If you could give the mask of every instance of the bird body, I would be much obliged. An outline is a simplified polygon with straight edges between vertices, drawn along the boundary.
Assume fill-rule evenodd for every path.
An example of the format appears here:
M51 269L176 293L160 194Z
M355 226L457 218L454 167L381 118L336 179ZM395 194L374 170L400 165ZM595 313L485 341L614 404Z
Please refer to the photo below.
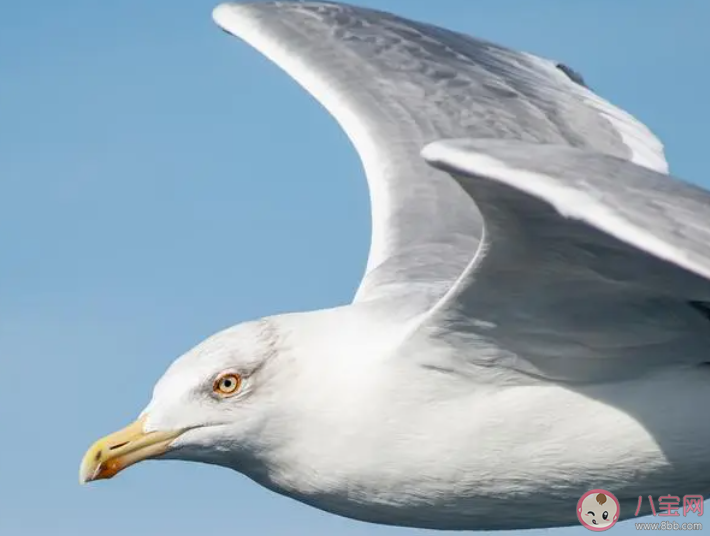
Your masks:
M704 408L710 403L710 318L710 193L670 177L661 142L639 121L591 92L575 72L558 63L390 14L331 2L267 2L222 5L213 12L218 25L263 52L312 93L344 127L362 159L371 193L373 226L368 267L352 304L331 309L275 316L239 325L214 335L175 361L156 385L151 401L136 423L95 443L83 460L80 479L86 481L108 478L144 458L173 458L221 465L240 472L266 487L329 512L374 523L438 529L518 529L576 524L578 499L592 489L606 489L619 499L619 519L635 516L639 495L710 495L710 429ZM646 500L637 512L650 513Z
M269 382L279 393L256 433L249 435L248 456L236 456L230 446L230 455L219 463L240 472L273 491L336 514L372 523L453 530L523 529L576 523L575 501L590 489L612 489L620 503L623 518L635 514L639 497L706 493L709 465L705 456L710 435L693 417L710 402L710 367L662 372L640 380L571 386L523 377L507 386L492 386L493 376L483 368L469 365L459 349L421 345L414 356L405 336L393 339L386 321L368 324L377 315L358 305L266 318L276 351L269 366L285 373L284 382ZM208 464L221 458L210 447L200 452ZM239 329L219 336L244 338ZM639 515L651 513L648 501L644 500ZM433 363L447 363L451 366L432 371ZM178 449L167 457L187 457Z

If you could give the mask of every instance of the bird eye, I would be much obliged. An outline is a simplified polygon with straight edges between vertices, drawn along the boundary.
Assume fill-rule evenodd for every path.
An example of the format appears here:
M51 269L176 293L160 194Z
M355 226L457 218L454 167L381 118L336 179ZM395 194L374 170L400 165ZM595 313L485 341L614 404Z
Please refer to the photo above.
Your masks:
M217 377L213 386L213 391L220 396L230 396L236 394L240 387L242 382L241 376L235 373L227 373Z

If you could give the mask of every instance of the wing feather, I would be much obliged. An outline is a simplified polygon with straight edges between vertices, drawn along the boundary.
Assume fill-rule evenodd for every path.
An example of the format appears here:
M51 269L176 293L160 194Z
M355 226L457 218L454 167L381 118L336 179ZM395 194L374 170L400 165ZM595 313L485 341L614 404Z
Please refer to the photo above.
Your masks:
M710 332L707 314L697 307L710 298L710 192L619 158L576 148L499 140L449 140L427 145L422 155L434 166L450 173L475 200L484 217L484 241L471 264L421 324L445 338L479 338L499 350L490 354L488 363L550 378L583 381L638 375L653 368L706 363Z
M420 296L422 308L430 306L448 289L468 263L481 237L481 217L475 205L447 175L425 164L419 155L422 146L437 139L457 137L510 139L569 145L616 155L664 172L667 168L661 144L646 127L569 77L555 62L511 50L478 39L374 10L327 2L264 2L249 4L223 4L214 10L214 20L226 31L243 39L285 70L310 93L336 118L353 142L361 158L369 185L372 215L372 238L366 273L356 296L356 302L403 294Z

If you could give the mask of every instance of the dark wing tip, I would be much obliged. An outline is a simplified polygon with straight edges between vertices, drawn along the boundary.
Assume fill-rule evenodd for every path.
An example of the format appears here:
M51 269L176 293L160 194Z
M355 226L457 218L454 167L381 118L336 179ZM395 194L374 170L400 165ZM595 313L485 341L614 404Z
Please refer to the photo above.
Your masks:
M710 303L701 301L691 301L688 302L690 306L703 315L706 319L710 320Z
M588 87L583 78L581 74L566 65L558 62L555 66L568 76L571 80L580 85L588 89Z

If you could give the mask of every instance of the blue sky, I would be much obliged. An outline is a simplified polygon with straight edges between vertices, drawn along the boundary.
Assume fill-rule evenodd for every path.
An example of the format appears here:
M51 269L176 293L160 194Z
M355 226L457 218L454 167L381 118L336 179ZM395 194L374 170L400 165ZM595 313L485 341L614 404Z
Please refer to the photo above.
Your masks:
M369 209L366 185L356 153L331 117L288 77L249 47L219 31L210 18L214 0L97 2L85 0L3 2L0 11L0 223L3 228L0 289L0 533L21 535L186 536L208 527L228 534L421 536L427 532L372 526L328 515L276 495L225 469L177 462L147 462L112 481L81 488L77 482L78 463L92 440L132 420L147 402L154 382L174 358L213 332L243 320L279 312L326 307L349 302L364 269L369 241ZM681 178L704 184L710 111L707 98L710 3L700 0L599 0L583 2L551 0L359 0L363 4L424 20L564 61L582 73L593 89L646 122L665 142L672 171ZM611 529L618 534L636 533L632 522ZM552 532L588 534L580 527Z

